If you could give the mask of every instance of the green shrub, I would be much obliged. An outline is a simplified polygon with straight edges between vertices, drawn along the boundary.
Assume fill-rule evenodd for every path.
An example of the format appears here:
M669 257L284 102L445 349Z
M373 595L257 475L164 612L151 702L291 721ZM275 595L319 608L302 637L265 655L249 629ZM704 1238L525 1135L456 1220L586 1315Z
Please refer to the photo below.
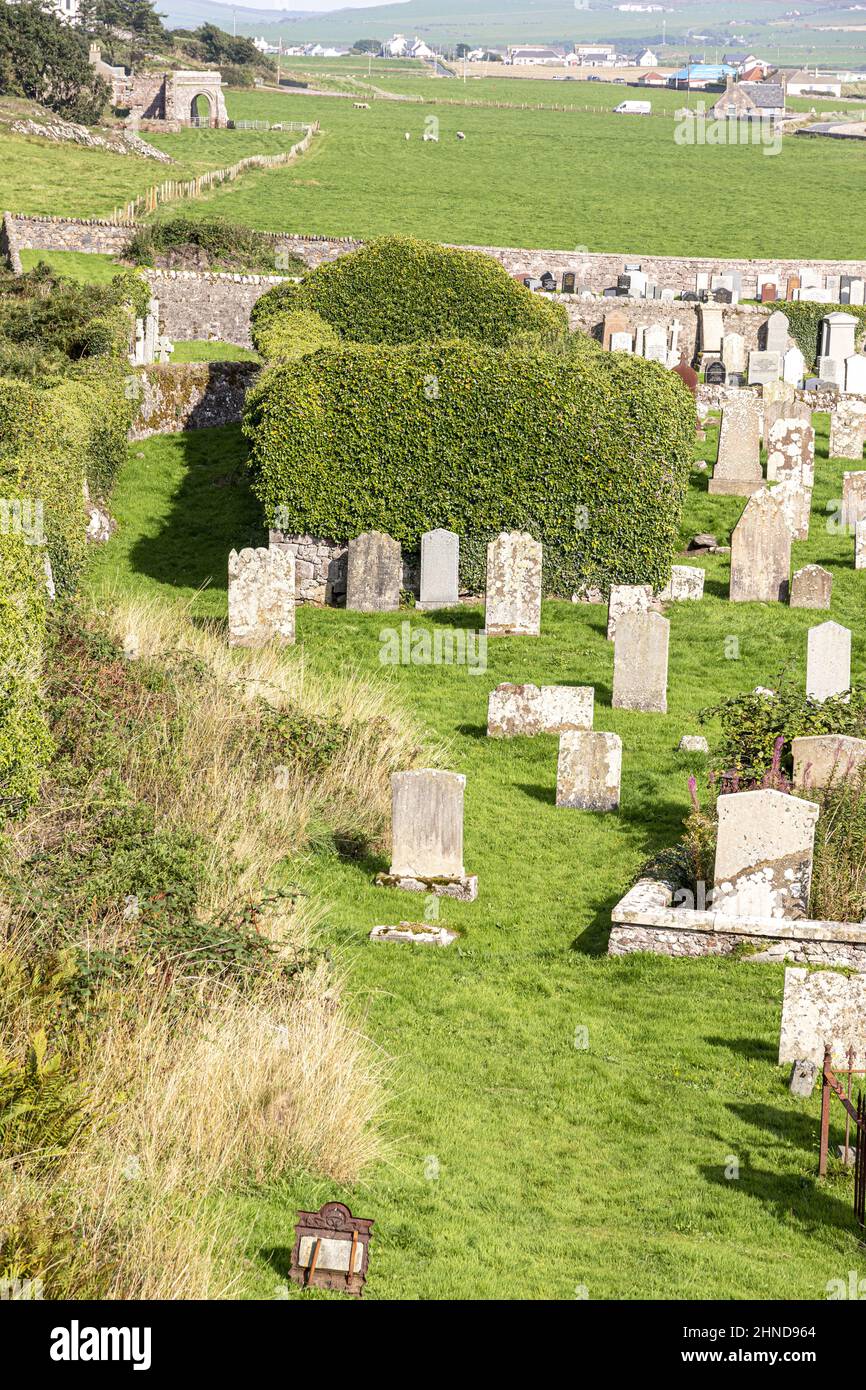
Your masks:
M462 581L476 592L483 590L487 541L501 530L526 529L545 544L545 591L566 594L579 584L650 583L660 588L667 580L688 478L693 433L694 403L677 376L641 359L584 350L565 355L516 348L505 351L463 341L402 346L347 346L269 369L249 398L244 428L250 441L253 484L273 525L279 507L283 529L344 540L372 528L387 531L412 551L426 530L443 526L460 533Z
M862 769L850 776L843 766L829 786L818 791L807 789L806 796L820 805L816 830L814 863L809 913L817 920L861 922L866 918L866 775Z
M57 1052L48 1056L48 1041L44 1030L39 1030L31 1040L23 1059L6 1057L0 1051L0 1158L20 1161L26 1154L29 1166L44 1167L63 1154L90 1119L88 1101L74 1073Z
M502 346L519 333L548 331L565 336L568 323L565 307L530 291L513 279L495 259L483 253L457 250L411 238L394 236L381 238L308 274L297 287L280 287L262 298L256 308L255 321L290 307L315 311L347 341L375 344L404 344L425 339L465 338Z
M276 268L277 243L273 237L241 224L235 224L221 218L206 218L175 214L139 229L133 234L124 251L124 256L138 265L153 265L157 256L171 252L200 251L212 267L227 266L232 268L275 272ZM294 274L302 274L306 267L298 258L290 257L281 267Z
M337 347L340 341L336 331L317 314L311 311L294 311L267 319L253 326L252 335L254 346L267 360L283 362L293 361L325 347Z
M850 695L829 697L822 702L811 701L793 680L783 676L777 680L778 690L771 696L749 693L734 697L700 711L701 722L718 715L722 726L722 739L718 755L718 772L736 772L743 780L760 780L773 765L777 741L781 738L781 768L789 774L792 769L791 741L796 737L836 733L866 738L866 690L852 688Z
M40 689L46 616L45 582L41 564L44 551L26 543L22 535L8 532L0 535L0 814L18 816L36 800L43 771L51 755L52 747Z
M815 367L820 347L821 320L830 313L843 312L857 318L860 323L855 335L859 343L866 332L866 307L832 304L820 304L802 301L785 304L784 311L789 323L789 331L802 352L808 367Z

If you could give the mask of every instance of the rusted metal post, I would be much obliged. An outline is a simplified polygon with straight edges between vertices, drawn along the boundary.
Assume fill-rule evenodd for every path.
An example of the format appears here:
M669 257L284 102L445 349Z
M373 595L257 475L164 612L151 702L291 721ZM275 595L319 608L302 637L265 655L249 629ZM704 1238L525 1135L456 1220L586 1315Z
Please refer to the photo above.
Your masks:
M819 1177L826 1176L829 1136L830 1098L830 1090L828 1076L831 1060L830 1048L826 1046L822 1071L821 1121L820 1134Z

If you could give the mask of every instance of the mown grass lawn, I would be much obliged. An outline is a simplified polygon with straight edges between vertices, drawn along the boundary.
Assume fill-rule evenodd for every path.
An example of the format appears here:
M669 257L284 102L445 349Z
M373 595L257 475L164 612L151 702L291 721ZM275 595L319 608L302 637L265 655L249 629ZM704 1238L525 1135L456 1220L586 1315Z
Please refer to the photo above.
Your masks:
M850 1176L817 1182L818 1099L796 1101L787 1090L788 1070L776 1066L783 968L732 960L605 956L610 910L650 855L675 841L687 806L687 765L675 750L681 734L699 731L698 711L722 697L772 682L786 662L803 678L807 629L829 616L853 628L854 679L866 675L862 575L853 570L853 541L826 528L827 504L840 495L844 463L826 461L826 418L822 418L811 539L794 545L794 566L819 561L835 573L831 614L727 601L728 557L708 556L705 600L673 605L668 715L658 716L611 710L612 647L605 638L604 608L546 602L540 638L491 640L485 675L456 666L381 666L381 630L405 621L429 628L483 625L480 606L445 614L362 615L300 609L297 647L285 657L327 671L336 665L386 682L436 743L446 744L446 766L467 774L466 866L480 877L476 904L442 904L441 919L461 931L460 943L445 951L370 945L371 926L420 918L424 899L371 886L387 856L347 859L328 841L284 872L324 905L323 934L346 976L358 1022L391 1061L387 1124L392 1158L348 1191L306 1177L236 1199L251 1226L245 1263L239 1265L242 1297L283 1297L295 1211L338 1197L375 1222L368 1297L565 1299L580 1298L824 1298L826 1282L862 1265L850 1205ZM133 447L113 500L121 529L93 563L91 589L114 585L189 604L194 612L224 619L227 551L264 538L243 474L243 442L235 428L154 439ZM625 746L621 814L584 814L555 808L556 739L486 740L486 695L502 679L595 685L595 728L619 733ZM704 475L694 474L681 536L712 529L724 544L745 502L708 496ZM726 658L731 636L739 637L739 659ZM588 1029L589 1049L574 1046L579 1028Z

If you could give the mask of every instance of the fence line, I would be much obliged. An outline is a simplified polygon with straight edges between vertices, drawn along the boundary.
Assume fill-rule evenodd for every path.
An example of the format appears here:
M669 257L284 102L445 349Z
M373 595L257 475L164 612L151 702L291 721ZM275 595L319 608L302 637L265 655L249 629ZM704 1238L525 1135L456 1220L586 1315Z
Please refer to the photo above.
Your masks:
M271 155L263 154L248 156L225 168L212 170L188 180L165 180L161 184L152 186L123 206L114 209L108 220L117 223L134 221L139 215L154 212L158 205L178 200L201 196L205 190L237 177L241 173L250 168L270 168L291 163L298 155L307 152L320 127L318 121L308 126L298 125L307 132L303 139L286 151Z

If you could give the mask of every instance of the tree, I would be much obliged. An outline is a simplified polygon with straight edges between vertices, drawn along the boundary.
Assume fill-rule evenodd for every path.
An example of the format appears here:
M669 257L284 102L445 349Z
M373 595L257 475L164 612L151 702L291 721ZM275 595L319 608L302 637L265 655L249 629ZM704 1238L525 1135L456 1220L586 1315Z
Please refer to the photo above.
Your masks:
M109 96L108 87L89 64L87 39L83 33L61 21L32 0L25 0L21 4L0 6L0 93L23 97L36 101L67 119L92 124L98 120Z
M382 40L374 39L362 39L353 45L354 50L361 53L370 53L375 55L379 53L383 46Z
M471 50L469 45L465 43L458 43L455 50L456 57L459 59L465 58Z

